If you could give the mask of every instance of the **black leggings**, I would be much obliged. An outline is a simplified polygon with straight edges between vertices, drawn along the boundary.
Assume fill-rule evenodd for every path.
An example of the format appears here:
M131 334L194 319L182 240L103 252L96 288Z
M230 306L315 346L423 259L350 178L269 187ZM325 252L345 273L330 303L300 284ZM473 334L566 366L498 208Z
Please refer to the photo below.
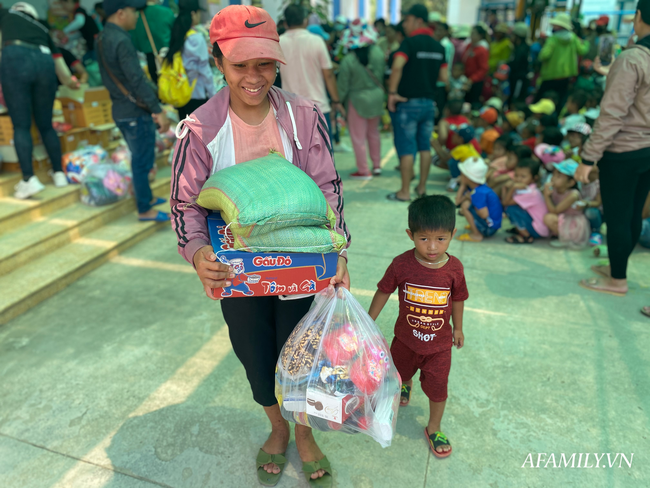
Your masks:
M229 334L234 352L245 368L255 401L265 407L269 407L278 403L275 394L275 374L276 364L282 348L294 328L309 310L313 301L314 297L285 301L274 296L270 297L248 297L226 298L221 301L222 312L229 329Z
M466 95L465 101L469 103L474 107L474 106L479 104L483 89L484 85L484 81L480 81L472 84L470 89Z
M628 259L637 243L642 230L642 213L645 201L650 191L650 154L648 149L624 153L605 153L602 159L598 164L600 171L600 185L605 221L607 225L607 242L609 259L611 267L611 276L616 279L625 279Z

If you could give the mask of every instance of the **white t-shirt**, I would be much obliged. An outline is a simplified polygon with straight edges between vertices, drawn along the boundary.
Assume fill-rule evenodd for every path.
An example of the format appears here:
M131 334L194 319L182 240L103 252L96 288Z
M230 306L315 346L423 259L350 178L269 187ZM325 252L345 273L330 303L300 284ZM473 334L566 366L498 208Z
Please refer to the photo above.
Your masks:
M332 69L332 65L326 45L322 38L301 28L288 30L280 36L280 45L287 61L286 65L280 64L280 70L283 89L314 101L323 113L327 113L331 111L322 70L327 69Z

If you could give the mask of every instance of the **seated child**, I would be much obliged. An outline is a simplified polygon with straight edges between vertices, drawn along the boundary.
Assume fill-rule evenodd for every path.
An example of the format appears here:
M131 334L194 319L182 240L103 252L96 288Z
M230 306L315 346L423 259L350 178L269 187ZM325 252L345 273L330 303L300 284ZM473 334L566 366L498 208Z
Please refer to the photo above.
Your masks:
M498 119L498 113L496 109L492 107L483 107L480 112L478 124L483 128L483 132L480 138L480 145L481 149L485 154L490 155L492 154L494 142L500 135L498 131L494 127Z
M505 167L498 169L492 174L488 180L488 186L493 189L497 195L502 195L504 186L513 181L515 174L515 170L520 160L532 157L532 152L528 146L518 145L513 145L508 151L505 163Z
M461 100L455 100L453 99L448 101L444 109L445 117L438 123L437 134L438 137L432 137L430 142L438 157L438 163L435 165L445 168L450 157L449 152L455 148L453 134L458 128L471 124L465 116L461 114L464 102Z
M568 98L562 114L563 117L567 117L573 115L580 115L582 112L587 102L587 93L581 90L574 90Z
M523 126L519 126L518 130L520 133L522 141L521 144L526 146L533 150L537 144L536 135L536 130L538 126L532 121L527 121Z
M573 159L580 164L581 158L580 156L582 148L592 131L591 127L585 123L579 123L572 126L567 129L567 144L564 149L567 158Z
M557 127L548 127L543 130L541 134L538 134L538 140L542 143L551 145L556 146L561 146L564 139L564 136L561 130Z
M506 242L513 244L530 244L537 238L549 236L549 230L544 223L544 217L548 211L544 197L537 186L537 181L539 177L540 163L530 158L526 158L519 161L515 171L514 181L506 186L502 203L511 222L515 227L516 234L506 238Z
M579 74L574 85L574 89L579 89L584 91L588 93L592 91L595 87L595 83L593 77L593 61L588 59L584 59L581 63L579 69Z
M467 220L470 233L462 234L458 239L462 241L479 242L485 237L489 237L495 234L501 226L503 210L500 200L494 191L485 184L488 167L484 160L478 157L471 157L458 165L461 172L461 183L456 196L456 205L460 205L461 212Z
M453 141L455 145L454 149L450 153L450 158L447 163L450 171L451 178L447 187L447 191L454 191L457 189L461 174L458 165L467 159L473 157L480 157L480 153L476 150L473 126L465 125L453 132Z
M512 140L508 135L504 135L495 140L492 155L487 160L489 167L488 172L486 177L488 182L495 173L500 174L508 173L506 168L507 164L508 154L515 147Z
M467 92L471 86L471 81L464 75L465 67L463 63L454 63L452 69L451 75L448 86L448 99L464 100Z
M462 263L446 252L455 233L455 206L447 196L433 195L417 199L409 205L407 234L414 243L414 248L394 258L378 286L368 313L375 321L394 291L398 290L400 306L391 347L392 358L403 382L401 394L400 406L406 407L410 401L414 375L419 368L421 389L429 398L430 416L424 433L431 450L436 457L448 457L453 450L449 440L442 431L441 424L447 398L448 379L451 363L451 350L454 345L459 349L465 344L462 328L464 301L469 298ZM432 302L429 293L433 288L437 291Z
M541 136L546 128L557 128L559 125L557 117L553 114L554 115L544 115L537 121L538 123L536 127L536 135L540 137L539 142L537 143L541 143Z
M543 98L536 103L529 106L529 110L534 114L534 118L540 120L543 115L554 115L556 107L554 102L547 98Z
M580 203L585 210L585 216L590 223L591 233L589 243L592 246L600 246L603 242L603 237L601 233L601 228L604 221L602 202L600 191L599 170L595 165L589 176L589 183L581 185L580 193L581 197Z
M505 114L501 126L502 134L510 137L515 144L520 144L522 139L518 132L518 127L525 122L525 116L523 112L515 111L510 111Z
M551 235L560 237L558 241L552 241L551 245L555 247L565 247L580 248L586 244L590 235L589 231L590 226L585 216L583 207L575 204L580 200L580 195L574 175L579 163L569 159L559 163L555 163L553 175L550 182L545 185L543 192L548 210L544 218L545 225L549 228Z

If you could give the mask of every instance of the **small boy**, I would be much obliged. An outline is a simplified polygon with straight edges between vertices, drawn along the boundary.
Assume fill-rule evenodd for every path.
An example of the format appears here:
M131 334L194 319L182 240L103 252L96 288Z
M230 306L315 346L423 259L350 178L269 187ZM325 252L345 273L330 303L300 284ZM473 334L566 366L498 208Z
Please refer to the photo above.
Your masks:
M461 175L459 168L459 164L469 158L474 157L480 157L480 153L477 149L478 143L474 136L474 130L472 126L464 125L452 133L452 140L455 146L450 153L450 158L447 163L450 171L451 178L446 191L456 191Z
M400 406L409 405L414 376L419 368L422 389L429 399L430 417L425 433L430 449L439 458L449 457L453 449L447 437L441 430L441 422L446 404L448 379L451 363L451 350L453 345L460 349L464 344L462 325L464 302L469 297L461 261L446 252L455 234L455 206L448 197L439 194L416 199L409 207L407 233L415 247L394 259L380 282L368 313L375 321L393 292L398 288L399 298L399 314L395 327L395 336L391 345L393 361L403 381Z
M479 126L484 129L480 139L480 146L482 151L488 156L492 154L494 143L501 135L494 127L498 119L498 113L496 109L492 107L483 107L480 112L479 121Z
M519 127L518 130L520 133L522 140L521 144L526 146L533 150L537 144L536 135L535 137L537 126L531 121L527 121L524 125Z
M455 63L452 68L451 77L449 80L448 95L449 99L461 100L465 98L466 93L471 86L471 81L464 75L465 69L463 63Z
M457 239L461 241L481 242L484 237L489 237L495 234L501 226L503 209L499 196L486 184L486 178L488 167L482 158L473 157L466 160L458 166L461 173L461 184L456 195L456 205L460 205L461 212L467 220L471 232L462 235Z

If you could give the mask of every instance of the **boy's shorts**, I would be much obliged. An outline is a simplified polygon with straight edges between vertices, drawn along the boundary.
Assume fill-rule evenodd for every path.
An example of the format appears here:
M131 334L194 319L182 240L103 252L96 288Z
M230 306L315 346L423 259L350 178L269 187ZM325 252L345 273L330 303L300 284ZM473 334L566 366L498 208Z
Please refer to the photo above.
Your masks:
M472 204L469 209L474 218L475 224L479 233L485 237L490 237L495 234L498 230L498 228L494 226L489 226L486 220L482 218L477 214L476 209Z
M412 379L419 368L420 372L420 380L423 391L432 402L442 402L446 400L448 395L447 390L448 379L451 363L451 348L428 355L420 355L415 353L407 346L396 338L394 338L391 345L391 353L395 365L401 377L403 383Z

